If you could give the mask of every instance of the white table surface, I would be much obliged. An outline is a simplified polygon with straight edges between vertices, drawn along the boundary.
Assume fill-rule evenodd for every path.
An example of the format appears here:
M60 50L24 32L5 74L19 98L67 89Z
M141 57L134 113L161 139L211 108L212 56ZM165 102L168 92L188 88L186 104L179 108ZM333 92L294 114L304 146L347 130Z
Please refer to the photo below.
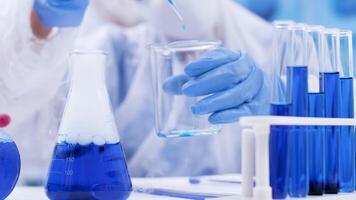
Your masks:
M238 197L241 185L236 183L228 183L216 182L216 180L233 181L241 181L240 175L235 174L233 175L225 175L206 177L202 178L201 184L189 184L189 178L185 177L177 178L132 178L134 188L151 188L168 189L178 191L182 191L196 193L206 193L220 195L229 195L220 199L233 200L247 200L249 199ZM35 187L17 186L7 200L48 200L43 187ZM182 200L182 198L173 198L165 196L159 196L134 192L130 195L129 200L158 200L162 199L169 200ZM320 197L310 197L307 199L318 200L356 200L356 193L352 194L348 194L330 195ZM215 180L215 182L211 181L205 181L208 180ZM301 200L300 198L297 200Z

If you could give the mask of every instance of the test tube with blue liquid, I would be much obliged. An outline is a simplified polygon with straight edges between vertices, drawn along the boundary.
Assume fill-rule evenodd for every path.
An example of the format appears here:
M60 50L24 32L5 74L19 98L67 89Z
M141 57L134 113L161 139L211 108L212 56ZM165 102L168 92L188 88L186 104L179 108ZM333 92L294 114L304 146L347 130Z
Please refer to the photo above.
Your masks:
M287 98L290 103L290 116L304 117L308 117L308 58L306 26L303 24L297 24L289 28L290 36L287 52ZM308 195L309 187L309 177L308 154L308 139L307 128L303 126L289 126L289 144L288 151L290 172L289 170L289 195L292 197L305 197Z
M340 74L338 70L337 61L337 54L339 29L327 29L323 32L322 43L323 41L322 50L323 59L321 74L320 76L321 80L321 90L324 94L325 100L325 116L328 118L339 118L341 115L340 111L341 109L341 87ZM328 194L334 194L338 193L340 188L339 177L339 136L341 130L339 126L326 126L325 129L325 173L324 192Z
M289 116L290 102L287 98L287 81L286 58L286 51L288 43L290 31L287 29L295 23L291 21L275 21L274 24L273 50L272 63L273 67L272 78L272 91L270 103L270 114L280 116ZM270 184L272 188L273 199L283 199L287 197L288 191L288 177L289 169L288 146L289 133L288 132L289 126L271 126L270 135L269 151L270 159Z
M321 51L322 45L322 31L325 29L321 26L307 26L308 43L308 47L307 45L309 51L308 56L309 63L308 65L309 69L308 84L308 112L310 117L325 117L324 93L320 92L320 73L322 61ZM324 190L324 180L325 174L324 165L325 155L324 151L325 133L325 127L319 126L308 126L309 152L309 195L322 195Z
M341 96L340 103L341 105L341 109L340 113L342 118L354 118L354 104L353 81L353 60L352 31L346 30L340 30L339 32L338 49L337 53L338 57L337 62L339 68L340 74ZM340 128L341 132L339 138L339 170L340 192L353 192L355 188L355 131L353 126L344 126Z
M132 190L132 186L126 163L125 157L118 133L105 83L105 78L106 54L100 51L76 51L71 54L70 59L72 73L71 76L71 87L59 131L59 138L54 150L52 161L49 172L46 187L47 196L52 200L94 199L103 200L123 200L128 198Z

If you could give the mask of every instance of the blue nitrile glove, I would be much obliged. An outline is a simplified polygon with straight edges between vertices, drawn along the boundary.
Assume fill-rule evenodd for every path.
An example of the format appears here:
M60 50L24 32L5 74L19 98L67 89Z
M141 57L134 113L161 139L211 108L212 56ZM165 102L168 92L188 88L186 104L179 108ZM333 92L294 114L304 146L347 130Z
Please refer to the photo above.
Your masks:
M252 59L246 54L239 52L234 52L225 48L218 48L205 54L200 58L187 65L184 74L178 76L172 77L165 82L163 87L166 92L177 95L182 94L193 97L209 95L192 106L192 112L197 115L201 115L210 114L209 121L214 124L227 123L238 121L240 116L253 115L268 114L269 106L269 94L267 80L262 70L257 67Z
M84 16L87 7L89 3L89 0L34 0L34 9L39 18L44 25L49 28L56 27L72 27L79 26Z

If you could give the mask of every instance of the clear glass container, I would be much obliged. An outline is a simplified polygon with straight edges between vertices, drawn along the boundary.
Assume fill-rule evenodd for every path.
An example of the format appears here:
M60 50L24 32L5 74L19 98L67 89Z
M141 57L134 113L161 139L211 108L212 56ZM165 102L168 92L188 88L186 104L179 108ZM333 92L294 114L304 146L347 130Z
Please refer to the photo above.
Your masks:
M215 41L180 41L164 45L153 44L149 47L150 53L150 62L152 77L153 90L155 106L155 124L157 135L161 137L184 137L202 135L209 135L218 133L220 130L219 126L209 124L207 116L197 116L192 113L191 106L202 98L189 97L182 95L171 94L163 90L163 86L165 82L172 77L184 74L185 66L206 52L218 47L222 43Z
M71 87L62 119L59 130L59 138L54 150L52 161L50 168L46 187L47 195L51 200L96 199L105 200L122 200L128 198L132 189L132 185L128 171L124 153L120 141L105 82L105 78L106 54L99 51L75 51L70 56L71 78Z
M340 114L342 118L354 118L354 98L353 59L352 31L348 30L339 30L339 36L338 45L339 47L337 52L338 56L338 66L340 74L341 96L341 109ZM340 128L341 132L339 139L340 144L339 153L339 169L340 191L349 193L355 191L355 131L354 127L350 126L345 126Z
M325 116L328 118L339 118L341 113L340 114L341 106L341 90L340 73L338 67L338 47L339 29L325 29L322 35L322 58L321 77L320 75L321 83L321 90L324 94L325 100ZM340 188L339 175L339 139L341 127L337 126L327 126L325 129L325 173L324 192L328 194L334 194L338 193Z
M287 72L286 68L287 62L287 49L289 42L290 33L289 28L295 24L293 21L273 21L274 27L273 41L272 64L273 68L272 75L272 91L270 103L270 115L285 116L289 115L290 102L287 99ZM288 185L289 163L288 155L289 137L289 127L285 126L271 126L269 147L270 161L270 184L272 188L273 199L283 199L287 197L288 191Z
M307 28L308 50L309 48L308 59L308 68L309 66L308 75L308 111L310 117L325 117L325 105L324 101L325 97L323 92L320 91L321 86L320 83L320 75L322 59L321 53L322 43L322 35L325 27L319 26L308 26ZM325 127L319 126L308 126L309 152L309 195L322 195L324 191L324 187L325 171L324 167L325 157Z
M309 76L308 71L308 57L309 49L307 48L308 42L306 28L306 24L297 24L289 28L290 32L289 42L287 50L287 98L290 103L290 116L307 117L308 115L308 80ZM308 147L308 139L307 128L302 126L289 126L289 138L290 142L288 154L290 163L289 180L289 195L292 197L304 197L308 196L309 184Z

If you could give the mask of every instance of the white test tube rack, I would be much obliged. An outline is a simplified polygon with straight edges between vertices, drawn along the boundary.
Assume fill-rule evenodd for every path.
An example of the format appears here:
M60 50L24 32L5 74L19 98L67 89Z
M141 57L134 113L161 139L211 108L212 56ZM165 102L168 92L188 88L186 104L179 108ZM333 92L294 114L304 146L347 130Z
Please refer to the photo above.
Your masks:
M273 125L319 126L356 126L356 119L336 118L320 118L302 117L268 116L252 116L248 117L242 117L240 120L240 124L243 128L242 133L242 199L268 200L272 200L272 189L270 185L269 162L269 141L270 127ZM336 195L328 195L307 197L306 199L325 200L356 200L356 193L341 193ZM253 185L254 172L255 170L255 188Z

